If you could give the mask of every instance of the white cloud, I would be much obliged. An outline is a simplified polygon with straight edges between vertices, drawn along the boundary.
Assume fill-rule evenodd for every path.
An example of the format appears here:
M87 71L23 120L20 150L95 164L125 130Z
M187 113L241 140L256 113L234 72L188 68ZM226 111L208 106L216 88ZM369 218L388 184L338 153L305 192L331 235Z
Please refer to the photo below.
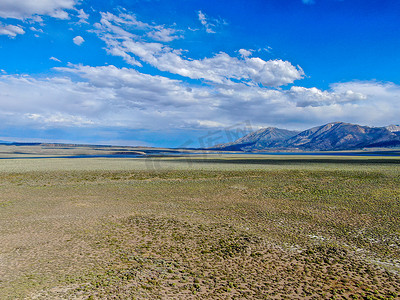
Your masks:
M42 17L38 15L34 15L30 17L29 20L29 21L33 23L37 23L41 25L42 26L44 26L44 21Z
M113 23L119 26L122 25L128 26L128 27L137 29L146 30L152 29L154 27L151 25L137 20L136 16L133 14L122 13L117 16L109 12L104 13L103 11L101 14L101 23L106 26L111 27L112 22Z
M6 25L4 26L0 24L0 35L6 35L10 37L10 38L14 38L18 35L22 35L26 33L25 32L23 28L19 26L11 25Z
M38 79L28 76L18 76L4 75L0 76L0 119L4 124L46 126L99 126L135 128L164 128L169 126L176 128L183 125L179 122L184 120L190 108L196 107L196 111L200 112L203 104L199 101L208 94L205 90L190 88L181 82L163 77L143 74L131 69L119 69L113 66L98 67L78 66L72 66L68 68L58 68L57 70L68 73L72 73L81 77L81 81L75 82L66 77L58 77Z
M112 127L117 126L133 129L145 129L159 130L167 128L214 128L231 125L244 120L250 120L254 126L282 126L300 129L336 120L365 124L366 119L373 125L399 124L398 113L400 109L400 86L390 83L368 82L351 82L334 84L327 90L294 86L287 90L270 88L292 83L304 77L303 70L287 61L277 60L266 60L251 56L257 52L250 49L239 49L236 57L223 52L201 59L191 59L185 50L173 48L165 44L180 35L181 31L162 25L150 24L139 21L135 15L103 13L95 31L106 44L107 50L110 54L121 57L132 65L141 66L146 63L160 70L180 75L187 78L204 80L209 84L193 85L166 77L144 74L134 69L111 66L94 67L77 65L54 69L60 72L59 77L37 78L30 76L0 75L0 123L5 124L28 125L45 127L80 126ZM78 35L73 41L80 46L85 40ZM61 61L51 56L52 61Z
M176 39L182 38L182 31L167 27L164 25L158 25L150 24L137 20L135 15L126 13L122 13L117 16L111 13L107 12L108 13L101 13L101 19L100 23L94 24L98 29L105 28L112 33L122 38L127 37L131 38L134 37L138 38L139 37L131 32L134 31L142 35L144 31L147 36L154 40L164 42L169 42ZM121 28L124 27L125 29Z
M361 93L369 97L378 97L384 100L390 98L397 94L397 99L400 99L400 91L399 86L393 83L387 82L365 81L353 81L345 83L337 83L332 85L332 89L336 92L342 93L346 91L350 90L356 93Z
M190 96L194 89L189 89L184 83L178 80L173 80L166 77L149 75L141 73L133 69L123 68L118 68L114 66L95 67L77 65L64 68L54 68L61 72L71 73L79 76L87 81L93 86L101 88L111 89L115 95L111 98L119 98L118 103L125 102L125 106L129 103L134 103L136 107L154 109L159 104L167 106L185 106L195 103L194 99ZM151 103L152 107L149 107L149 100Z
M252 50L240 49L239 52L242 57L248 57L252 55Z
M54 113L40 114L34 113L36 114L27 113L23 116L36 122L37 123L46 124L51 124L51 126L86 126L95 124L90 120L83 117L71 115L59 112Z
M87 20L89 19L89 14L85 13L83 9L79 9L81 10L77 10L78 14L77 17L79 18L79 22L77 23L84 23L88 24Z
M217 54L210 58L205 58L200 60L188 59L182 55L183 50L177 49L173 49L161 43L149 42L144 41L137 35L124 29L129 28L119 26L122 24L136 25L139 21L135 18L129 22L125 18L115 16L109 13L103 15L100 23L96 25L99 36L108 45L107 50L110 54L123 57L129 63L133 65L141 66L140 60L153 66L161 70L193 79L202 79L215 84L232 84L236 81L241 81L251 84L261 84L265 86L279 86L291 83L295 80L303 78L304 74L303 70L299 67L295 67L289 61L275 60L264 61L260 58L254 57L251 58L243 56L242 59L230 56L223 52ZM240 49L241 54L251 52L250 50Z
M198 11L198 19L205 29L207 33L216 33L216 30L222 26L223 25L227 25L226 21L224 20L219 19L211 18L205 15L202 11Z
M32 26L29 28L31 31L43 33L43 30L39 28L39 29L36 28Z
M147 34L149 37L157 41L165 42L169 42L173 40L181 38L183 36L177 35L178 31L171 28L165 28L162 26L157 26L157 28Z
M202 79L217 84L233 84L233 80L238 80L246 82L250 84L261 84L265 86L278 86L285 85L303 77L305 72L299 67L294 67L290 62L279 60L273 60L265 61L259 58L248 58L240 59L230 56L223 52L217 54L210 58L206 58L199 60L192 60L183 58L179 52L163 45L137 42L131 40L123 42L122 49L124 53L130 53L138 57L143 61L152 65L162 71L166 71L193 79Z
M77 36L73 38L73 42L77 45L79 46L83 44L85 41L81 36Z
M69 16L66 10L73 9L76 4L77 4L77 0L10 0L2 0L0 3L0 17L5 18L25 19L30 18L36 15L47 15L55 18L64 19L68 19Z
M59 59L54 57L50 57L49 59L57 62L61 62L61 60L59 60Z
M90 92L90 87L82 83L74 83L70 80L66 78L54 78L36 79L29 76L4 75L0 77L0 105L1 109L0 118L4 124L27 125L32 124L38 126L46 125L53 126L83 126L91 123L91 116L101 111L102 103L96 101L96 96L92 96L88 99L81 98L86 94ZM92 93L95 90L91 89Z
M366 100L367 96L360 92L355 92L351 89L344 90L342 86L339 91L323 91L314 87L312 88L307 88L296 86L292 86L289 92L290 96L296 101L296 105L300 107L305 107L310 106L314 107L321 106L326 106L341 103L354 103L360 101Z
M198 15L199 20L201 23L205 28L207 33L216 33L213 29L214 25L213 24L209 24L207 21L205 14L204 14L200 11L199 10Z
M94 67L77 65L64 68L56 68L62 76L38 79L28 76L0 75L0 122L6 125L21 125L37 127L72 126L120 127L134 129L165 130L165 128L178 129L218 128L231 125L244 120L250 120L253 126L277 126L302 129L336 120L375 126L383 126L391 123L398 124L398 113L400 109L400 86L390 83L366 82L351 82L335 84L328 90L324 91L313 88L309 89L298 87L287 90L278 90L240 84L229 86L202 86L188 85L182 81L140 73L137 70L112 66ZM305 99L311 99L309 105L298 105ZM72 74L78 81L73 81L67 77Z

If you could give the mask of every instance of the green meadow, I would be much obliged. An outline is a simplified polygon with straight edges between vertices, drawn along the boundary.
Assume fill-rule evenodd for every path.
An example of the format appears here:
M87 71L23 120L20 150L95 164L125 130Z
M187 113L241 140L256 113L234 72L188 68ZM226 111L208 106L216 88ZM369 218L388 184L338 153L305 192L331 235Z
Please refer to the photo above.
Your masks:
M93 158L5 159L0 161L0 299L379 299L397 299L400 295L400 157L221 155L145 158Z

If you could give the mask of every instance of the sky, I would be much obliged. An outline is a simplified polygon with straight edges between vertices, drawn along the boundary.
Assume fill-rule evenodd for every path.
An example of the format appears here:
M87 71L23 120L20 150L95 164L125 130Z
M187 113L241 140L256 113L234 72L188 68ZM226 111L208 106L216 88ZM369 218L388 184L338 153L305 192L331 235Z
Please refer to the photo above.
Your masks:
M0 0L0 141L47 142L166 147L203 147L230 141L250 131L269 126L301 130L335 121L340 121L370 126L383 126L400 123L400 1L392 0L162 0Z

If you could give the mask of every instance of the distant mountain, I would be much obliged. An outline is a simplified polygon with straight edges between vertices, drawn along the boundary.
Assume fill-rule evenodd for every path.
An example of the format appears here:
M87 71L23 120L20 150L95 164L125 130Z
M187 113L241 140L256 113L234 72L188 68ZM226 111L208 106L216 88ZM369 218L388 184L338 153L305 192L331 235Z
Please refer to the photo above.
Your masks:
M280 129L272 127L267 127L269 128L264 128L249 134L231 143L221 144L215 146L214 149L224 150L231 151L245 151L260 150L264 149L269 148L281 147L286 140L294 136L300 132L298 131L292 131L284 129Z
M391 132L400 133L400 125L390 125L388 126L384 127Z
M320 150L325 151L358 149L376 147L400 147L400 126L392 125L385 127L370 127L341 122L334 122L306 130L301 132L292 131L270 127L256 131L245 136L232 143L218 145L212 148L222 150L250 151L271 150L297 150L316 151Z
M304 150L339 150L358 149L368 147L372 144L377 144L394 140L399 137L385 128L376 128L340 122L335 122L306 130L291 138L285 142L285 147L292 148L298 148Z

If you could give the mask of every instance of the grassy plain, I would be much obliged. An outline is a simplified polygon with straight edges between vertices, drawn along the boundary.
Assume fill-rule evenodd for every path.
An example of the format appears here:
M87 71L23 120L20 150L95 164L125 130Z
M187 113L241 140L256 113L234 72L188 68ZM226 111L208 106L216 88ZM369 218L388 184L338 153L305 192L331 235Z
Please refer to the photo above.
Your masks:
M135 159L22 159L2 160L0 166L0 299L183 299L187 298L228 299L396 299L400 290L400 159L395 157L325 157L243 155L231 156L216 155L207 157Z

